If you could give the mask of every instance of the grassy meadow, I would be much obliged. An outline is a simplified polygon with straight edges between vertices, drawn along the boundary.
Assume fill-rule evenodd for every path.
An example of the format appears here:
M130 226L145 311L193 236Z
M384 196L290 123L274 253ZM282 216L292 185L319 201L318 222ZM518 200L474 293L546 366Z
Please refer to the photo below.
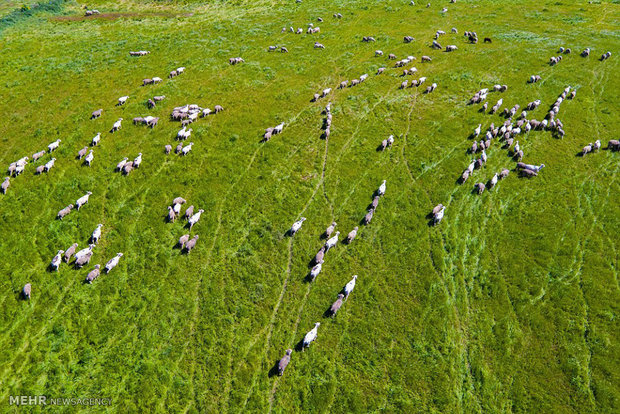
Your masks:
M420 1L412 7L407 0L363 1L324 0L179 2L126 0L88 2L103 15L85 19L81 3L69 1L19 17L14 10L25 2L0 5L0 114L0 164L3 168L61 138L55 168L39 177L30 163L0 199L0 412L42 412L42 408L9 406L9 395L111 398L112 405L96 411L134 413L156 412L479 413L618 413L620 409L620 289L618 282L618 248L620 244L620 153L603 150L581 157L576 155L588 142L618 139L620 96L620 4L616 1L496 0ZM483 195L472 194L472 185L516 164L497 142L487 152L489 162L462 186L456 180L471 160L469 136L478 124L500 126L504 119L466 103L477 90L497 84L509 85L506 93L489 92L489 107L502 97L507 108L540 99L543 103L528 116L541 120L566 85L577 89L576 99L563 102L559 116L567 133L562 140L541 130L518 136L527 163L547 165L536 178L518 178L515 171ZM224 106L224 111L192 123L194 148L186 157L163 154L166 143L175 147L179 123L168 120L172 107L195 103L203 107ZM182 221L166 223L167 206L178 196L205 212L191 233L201 236L189 256L173 248L185 230ZM63 263L58 274L46 270L53 256L76 241L82 249L98 222L105 227L90 264L78 271ZM305 282L308 264L322 244L321 233L335 220L342 240L354 226L361 226L356 241L330 250L316 282ZM439 85L432 94L423 94L423 87L400 90L402 69L395 69L387 54L414 55L418 74ZM275 362L317 323L321 322L317 340L304 352L295 352L283 377L268 376ZM334 319L323 315L353 274L359 275L356 288ZM103 265L118 252L125 253L117 268L88 285L83 280L96 263ZM98 131L103 134L90 169L74 158ZM388 188L369 226L359 224L383 179ZM142 166L125 177L113 170L122 157L133 158L143 153ZM90 203L59 221L55 214L90 190ZM324 105L332 101L333 123L329 140L321 139ZM459 46L452 54L428 47L438 28L447 32L438 42ZM132 125L131 118L150 114L162 118L155 129ZM429 226L426 216L438 202L447 206L439 226ZM310 21L321 28L320 34L280 33L282 27L306 28ZM546 64L562 45L574 51L554 67ZM260 144L264 129L285 121L284 131ZM337 91L339 82L370 74L361 85ZM294 239L284 234L301 215L308 218ZM377 145L393 133L394 148L377 153ZM461 33L476 30L481 42L469 45ZM141 87L142 78L164 77L162 84ZM333 87L329 97L311 103L312 94ZM31 301L19 299L25 283L32 283ZM146 100L157 94L167 98L148 110ZM60 412L88 411L92 407L51 407ZM289 53L266 52L269 45L287 46ZM186 72L171 80L166 74L182 65ZM111 135L108 131L123 116L123 129ZM129 57L129 50L150 50L145 57ZM227 59L239 56L246 62L232 67ZM538 74L543 81L527 85L528 76ZM125 106L114 106L122 95L131 96ZM613 57L601 63L597 58L609 49ZM91 111L101 108L103 116L89 121ZM593 50L589 59L578 56L586 46ZM421 54L433 57L432 63L420 63ZM374 36L377 42L363 43L361 36ZM325 50L313 49L315 40L325 44Z

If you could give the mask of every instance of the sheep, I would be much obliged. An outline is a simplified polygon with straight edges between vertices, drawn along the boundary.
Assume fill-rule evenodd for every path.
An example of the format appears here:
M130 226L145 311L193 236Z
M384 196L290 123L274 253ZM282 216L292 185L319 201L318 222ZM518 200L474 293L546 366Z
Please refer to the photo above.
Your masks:
M324 45L318 42L315 42L314 47L316 49L324 49L325 47Z
M432 61L431 57L425 55L421 57L421 61L424 62L430 62Z
M193 248L194 248L199 237L199 235L195 235L194 237L185 243L185 250L187 254L189 254Z
M373 217L374 213L374 210L372 209L368 211L363 220L363 223L366 225L368 225L371 221Z
M321 98L323 98L327 96L332 90L331 88L327 88L323 90L321 94Z
M91 236L91 241L93 244L97 244L101 236L101 229L103 225L104 224L98 224L96 228L93 232Z
M368 74L365 74L361 75L359 79L361 81L359 82L363 82L368 78Z
M167 218L168 222L174 222L176 219L176 215L174 210L173 207L169 206L168 207L168 211Z
M514 153L513 158L513 159L517 160L517 161L522 159L524 155L523 151L522 150L518 150L520 151Z
M405 89L407 87L408 81L406 80L402 82L400 86L400 89Z
M357 277L359 276L355 275L354 275L352 279L347 283L343 289L345 300L347 300L350 294L353 290L355 286Z
M153 101L158 102L163 101L165 98L165 96L161 95L163 96L155 96L153 97Z
M50 269L53 271L58 271L60 265L62 261L62 255L64 254L64 250L59 250L52 260L50 264Z
M8 189L10 185L10 177L8 176L6 176L0 187L2 191L3 194L6 194Z
M302 352L305 348L309 347L312 342L316 340L318 328L320 326L320 322L316 322L318 323L315 323L314 328L307 333L306 334L303 339L302 346Z
M490 189L494 187L497 184L499 177L497 173L495 173L493 177L491 179L488 184L488 188Z
M35 162L46 154L46 151L43 150L43 151L38 152L32 155L32 161Z
M61 139L59 139L49 144L48 146L49 154L58 148L61 141Z
M282 124L278 124L275 128L274 126L273 132L274 134L278 134L281 133L285 124L284 123L280 123Z
M475 129L473 135L473 137L478 137L480 135L481 129L481 124L479 124Z
M91 146L97 146L99 144L101 136L101 135L100 131L95 137L94 136L91 142Z
M95 119L100 117L102 113L102 109L99 109L92 112L90 120L91 119Z
M184 234L186 235L183 235L179 238L178 245L182 250L184 249L185 245L188 241L190 236L189 234Z
M431 213L432 216L434 216L438 214L441 210L445 208L443 204L439 203L441 204L436 205L433 209Z
M321 271L322 267L322 263L318 263L311 269L310 274L310 280L315 280L315 279Z
M458 49L456 45L449 45L447 46L446 47L446 52L449 52L454 51Z
M184 72L186 68L184 67L180 67L176 69L177 73L180 74Z
M590 54L590 48L587 48L581 52L581 57L588 57Z
M74 204L70 204L70 205L60 210L57 214L57 219L61 220L70 213L74 206L72 205Z
M55 164L55 162L56 158L52 158L43 166L45 172L48 172L52 169Z
M186 156L191 150L192 148L193 142L190 142L189 145L186 146L182 148L181 153L182 156Z
M197 213L193 214L188 220L190 230L192 229L193 225L195 225L199 220L201 215L204 211L203 209L199 209Z
M377 195L382 196L385 194L386 188L386 180L383 180L382 184L381 184L377 190Z
M123 257L123 253L117 253L117 255L108 261L105 266L105 271L107 275L111 270L117 266L121 257Z
M351 87L356 86L361 82L357 79L353 79L351 82L351 86L350 84Z
M335 316L338 311L342 305L344 296L341 292L339 295L338 293L337 299L331 306L329 312L332 317Z
M125 104L129 97L130 96L123 96L119 98L118 97L118 101L117 106L121 106Z
M224 110L224 108L220 105L215 105L214 107L214 111L216 114Z
M96 246L93 244L89 244L89 246L79 251L75 254L76 261L81 258L89 254L92 254L92 249Z
M25 298L23 299L29 300L31 297L31 285L32 284L29 283L25 284L22 290L22 296Z
M89 272L86 277L85 282L91 284L95 279L99 277L100 273L100 264L96 264L98 265L95 265L94 269Z
M338 88L341 89L343 89L347 87L348 83L348 81L346 80L340 83Z
M415 39L411 36L404 36L404 40L403 38L404 43L410 43Z
M392 53L391 52L388 56L389 61L390 60L394 60L396 59L396 55Z
M133 162L131 161L124 164L122 171L124 175L128 175L133 169Z
M336 222L332 222L330 226L328 226L324 233L326 237L329 237L333 232L337 224Z
M436 225L440 223L444 216L445 207L441 204L440 204L433 209L433 224Z
M356 238L358 230L358 226L355 226L353 230L349 232L346 239L346 243L349 244Z
M85 165L89 166L90 167L94 158L93 152L92 148L89 153L85 158L84 161Z
M317 264L322 263L323 263L324 259L325 249L324 245L323 247L321 247L315 256L313 263Z
M294 222L289 231L289 232L291 235L295 235L301 228L303 224L303 223L306 219L305 217L301 217L298 221Z
M87 191L87 193L83 196L76 200L76 207L78 211L83 205L87 204L89 200L89 196L93 194L92 193L91 191Z
M64 260L67 264L69 262L71 258L74 254L75 253L78 246L78 243L74 243L65 251L64 256Z
M153 84L154 83L153 79L147 78L145 79L143 79L143 83L142 86L145 86L149 84Z
M468 169L465 169L462 174L460 178L460 182L462 183L466 182L469 177L471 173Z
M288 53L288 49L286 47L282 46L280 49L280 52L283 53Z
M117 171L121 171L126 163L127 163L128 158L126 157L124 157L117 165L115 169Z
M292 352L292 349L287 349L285 355L279 360L277 368L278 374L280 376L282 376L284 371L288 365L290 361Z
M383 56L383 51L379 50L376 50L375 53L375 57Z
M113 125L112 130L111 128L110 132L113 133L121 129L122 123L123 118L119 118Z
M326 241L325 246L326 252L327 252L337 244L340 232L338 231L336 231L335 235Z
M530 178L538 175L538 173L534 171L526 169L522 169L521 171L520 169L520 175L523 177Z
M16 165L14 168L14 176L17 176L24 172L25 166L23 165Z
M371 208L369 209L376 210L377 207L379 202L380 196L378 195L376 195L371 203Z
M583 156L591 152L593 148L593 144L591 143L589 143L589 144L584 147L583 146L582 152L582 156Z
M599 150L601 148L601 144L600 140L596 140L593 145L593 150Z
M475 189L478 194L482 194L484 191L486 187L485 186L483 183L476 183L474 187L475 187Z
M139 168L140 165L142 161L142 153L140 152L136 158L134 160L132 166L134 168Z

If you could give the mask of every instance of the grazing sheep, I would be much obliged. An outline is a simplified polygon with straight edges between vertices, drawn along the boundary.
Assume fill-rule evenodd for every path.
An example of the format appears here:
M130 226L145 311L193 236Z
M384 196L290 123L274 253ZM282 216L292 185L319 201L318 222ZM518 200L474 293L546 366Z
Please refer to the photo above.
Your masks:
M318 42L315 42L314 47L316 49L324 49L325 47L324 45Z
M78 246L78 243L74 243L65 251L64 256L64 260L67 264L69 262L71 258L74 254L75 253Z
M320 324L318 321L316 324L315 322L314 328L311 330L304 336L302 344L302 352L305 348L309 347L312 342L316 340L317 336L318 326L319 328Z
M136 158L134 160L132 166L135 168L139 168L140 165L142 161L142 153L140 152Z
M301 217L298 221L294 222L289 231L291 235L295 235L297 231L299 231L301 228L303 223L306 219L305 217Z
M193 214L188 220L189 225L190 229L191 230L194 224L195 225L199 220L201 215L204 211L203 209L199 209L197 213Z
M94 137L93 138L91 142L91 146L95 146L99 144L101 137L101 133L96 133L98 134Z
M97 278L99 277L100 273L100 264L96 264L98 265L95 265L94 269L89 272L86 277L85 281L90 284Z
M110 132L113 133L121 129L122 123L123 118L119 118L113 125L112 130L111 128Z
M382 196L385 194L386 188L386 180L383 180L382 184L381 184L377 190L377 195Z
M84 147L78 152L77 159L81 160L86 154L88 151L88 147Z
M133 162L131 161L124 164L122 171L124 175L128 175L133 169Z
M76 260L74 263L75 267L80 268L89 263L92 257L92 251L90 251L86 253L85 254L78 257L76 255Z
M194 237L185 243L185 250L187 254L189 254L193 248L194 248L199 237L199 235L195 235Z
M400 89L405 89L407 87L408 81L406 80L402 82L400 86Z
M165 145L164 150L165 150L165 154L170 154L170 153L172 150L172 146L168 144L169 145Z
M185 156L190 152L192 148L193 142L190 142L189 145L186 146L182 148L181 153L181 155Z
M343 291L345 299L346 301L348 298L348 297L353 290L356 284L357 275L354 275L352 279L347 283L343 289Z
M93 244L89 244L89 246L77 252L75 255L76 260L88 254L92 253L92 249L96 246Z
M581 57L588 57L590 54L590 48L587 48L581 52Z
M404 36L404 40L403 38L404 43L410 43L415 39L411 36Z
M46 151L43 150L43 151L38 152L32 155L32 161L35 162L46 154Z
M431 57L425 55L421 57L421 61L424 62L430 62L432 61Z
M332 222L330 226L328 226L325 232L325 236L328 237L332 234L337 224L336 222Z
M620 140L617 140L613 139L608 141L607 149L611 150L612 151L619 151L620 149ZM5 178L5 182L8 178L8 176L6 180Z
M59 250L52 260L50 264L50 269L53 271L58 271L60 265L62 261L62 255L64 254L64 250Z
M127 163L128 158L126 157L124 157L123 160L122 160L117 164L116 169L117 171L121 171L126 163Z
M214 111L216 114L224 110L224 108L220 105L215 105L214 107Z
M119 98L118 97L118 101L117 106L121 106L125 104L129 97L130 96L123 96Z
M311 269L310 274L310 280L314 281L315 279L321 271L322 267L322 263L318 263Z
M280 52L283 53L288 53L288 49L286 47L282 46L280 49Z
M292 349L287 349L285 355L279 360L277 369L279 374L277 375L282 376L284 371L288 365L290 361L292 352Z
M538 175L538 173L534 171L526 169L522 169L521 171L520 169L520 175L523 177L530 178Z
M78 211L84 205L88 203L89 199L89 197L92 193L91 191L87 191L87 193L83 196L79 198L76 202L76 207Z
M368 211L364 218L363 223L366 225L368 225L371 221L373 217L374 213L374 209L373 211L372 209Z
M168 213L167 218L168 222L174 222L176 219L176 215L173 208L174 207L168 206Z
M89 153L85 158L84 161L85 165L89 166L90 167L94 158L93 152L92 148Z
M154 83L153 79L147 78L145 79L143 79L143 85L141 86L145 86L149 84L153 84Z
M329 239L327 241L324 246L327 252L337 244L340 232L338 231L336 231L335 235Z
M483 43L492 43L492 39L488 37L485 37L483 41Z
M466 182L470 175L471 174L469 170L467 169L465 169L462 174L460 179L461 183L462 183Z
M181 249L184 249L185 245L188 241L190 236L189 234L184 234L186 235L183 235L179 238L178 245Z
M159 102L164 100L165 98L165 96L161 95L163 96L154 96L153 99L155 102Z
M334 317L342 305L344 296L341 292L337 297L337 300L332 304L330 308L329 313L332 317Z
M142 117L134 117L132 120L132 121L134 125L141 124L145 122L145 119Z
M102 112L102 109L98 109L98 110L92 112L90 120L91 119L95 119L101 116Z
M61 141L61 139L59 139L49 144L48 146L49 154L58 148Z
M489 180L488 187L489 189L493 188L497 183L499 179L499 177L497 173L496 172L490 181Z
M97 244L101 236L101 229L103 225L104 224L98 224L96 228L93 232L91 236L91 241L93 244Z
M321 98L323 98L327 96L332 90L331 88L327 88L323 90L321 94Z
M503 179L507 177L508 176L510 171L509 170L504 168L499 174L499 179Z
M346 88L348 84L348 81L345 80L340 83L338 88L341 89Z
M177 70L174 70L169 73L168 78L170 78L170 79L174 77L178 76L178 74L179 74Z
M583 146L582 152L582 156L583 156L591 152L593 148L592 142L591 144L590 142L589 144L584 147Z
M378 195L374 197L372 202L371 203L371 210L376 210L377 207L379 202L380 196Z
M517 160L521 160L523 158L524 154L522 150L520 150L514 154L513 159Z
M25 284L22 291L22 296L25 298L23 299L29 300L31 297L31 285L32 284L29 283Z
M56 158L52 158L43 166L45 172L48 172L54 167Z
M117 253L117 255L106 263L105 268L105 272L108 273L114 268L118 265L120 259L123 255L123 253Z
M456 45L449 45L447 46L446 47L446 52L449 52L454 51L458 49Z
M59 219L61 220L70 213L74 206L72 205L74 204L70 204L70 205L60 210L57 214L57 219Z
M474 187L478 194L482 194L484 191L486 187L485 186L483 183L476 183Z
M356 238L358 230L358 226L355 226L353 230L349 232L346 239L346 243L349 244Z
M440 223L444 216L445 206L441 205L443 204L439 204L433 209L432 213L433 217L433 224L435 225Z

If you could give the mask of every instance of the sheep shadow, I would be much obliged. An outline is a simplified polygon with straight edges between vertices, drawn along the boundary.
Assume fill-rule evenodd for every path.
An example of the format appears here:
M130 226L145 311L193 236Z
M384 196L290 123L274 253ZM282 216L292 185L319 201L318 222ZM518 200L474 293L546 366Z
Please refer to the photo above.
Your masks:
M330 318L335 317L335 313L334 315L331 310L331 306L325 310L323 314L323 318Z
M295 351L299 352L303 352L304 350L304 344L303 337L294 347Z
M268 376L269 378L273 378L275 376L279 376L279 359L278 361L277 359L268 372Z
M303 283L309 284L313 282L314 280L314 279L309 271L304 278L303 281Z
M576 157L585 157L585 154L581 151L580 151L576 153L575 156Z
M376 152L383 152L385 149L382 144L379 144L376 148Z
M433 219L432 217L429 221L428 219L427 226L430 228L434 227L435 225L434 217Z

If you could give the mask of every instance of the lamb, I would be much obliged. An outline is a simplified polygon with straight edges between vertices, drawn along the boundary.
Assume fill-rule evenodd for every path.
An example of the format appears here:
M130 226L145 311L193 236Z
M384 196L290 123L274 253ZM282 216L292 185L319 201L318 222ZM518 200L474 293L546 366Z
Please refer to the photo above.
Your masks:
M310 280L314 281L315 279L321 271L322 267L322 263L318 263L311 269L310 274Z
M374 209L373 211L372 209L368 211L363 220L363 223L366 225L368 225L371 221L373 217L374 213Z
M192 229L193 225L195 225L199 220L201 215L204 210L202 209L200 209L197 213L193 214L188 220L190 230Z
M224 110L224 108L220 105L215 105L214 108L214 110L216 114Z
M49 172L53 167L55 164L55 162L56 158L52 158L43 166L45 172Z
M78 152L77 159L80 160L85 156L88 151L88 147L84 147Z
M31 297L31 284L29 283L25 284L22 291L22 297L23 295L24 299L29 300Z
M79 198L76 202L76 207L78 211L83 205L84 205L88 203L89 199L89 196L93 193L90 191L88 191L85 195Z
M358 230L358 226L355 226L353 230L349 232L346 239L346 243L349 244L356 238Z
M354 275L352 279L347 283L343 289L345 300L349 298L348 297L353 290L355 286L357 277L359 276L355 275Z
M58 271L60 265L62 261L62 256L64 252L64 250L59 250L52 260L50 264L50 269L53 271Z
M189 145L186 146L182 148L181 155L185 156L186 155L190 152L192 148L193 142L190 142Z
M601 144L600 140L596 140L594 144L593 145L593 150L599 150L601 148Z
M105 272L108 273L114 268L118 265L120 259L123 255L123 253L117 253L117 255L108 261L105 266Z
M314 328L305 335L303 339L302 346L302 352L305 348L309 347L312 342L316 340L318 328L321 324L319 322L315 323Z
M338 293L337 299L331 306L329 312L332 317L335 316L338 311L342 305L344 296L341 292L339 295Z
M119 118L113 125L112 130L111 128L110 132L113 133L121 129L122 123L123 118Z
M69 262L71 258L74 254L75 253L78 246L78 243L74 243L65 251L64 256L64 260L67 264Z
M100 267L102 267L98 264L97 264L92 271L90 271L86 277L85 282L91 284L100 274Z
M379 187L376 192L378 196L382 196L385 194L386 188L386 180L383 180L382 184Z
M101 236L101 229L103 225L104 224L98 224L96 228L93 232L91 236L91 241L93 244L97 244Z
M287 349L285 355L279 360L277 368L279 377L280 376L282 376L284 371L289 363L291 358L292 350L293 349Z
M388 56L389 61L390 60L394 60L396 59L396 55L392 53L391 52Z
M294 222L289 231L289 232L291 235L295 235L297 231L299 231L301 228L303 223L306 219L305 217L301 217L298 221Z
M90 120L91 119L95 119L100 117L102 113L102 109L99 109L92 112Z
M440 223L444 216L445 207L441 204L438 204L433 210L433 224L435 225Z
M590 143L589 144L584 147L583 146L582 152L582 156L584 156L592 151L593 145L594 144Z
M167 218L168 222L174 222L176 218L176 215L173 208L174 207L168 206L168 213Z
M74 204L70 204L70 205L60 210L57 214L57 219L59 219L61 220L70 213L74 206L72 205Z
M130 96L123 96L119 98L118 97L118 101L117 106L121 106L125 104L129 97Z
M126 163L127 163L128 158L126 157L124 157L123 160L122 160L117 164L116 169L117 171L121 171Z
M132 167L136 168L140 168L139 167L142 161L142 153L140 152L136 158L135 158L133 162Z
M328 226L324 234L325 234L326 238L327 237L331 236L337 224L336 222L332 222L330 226Z
M86 165L90 167L93 160L94 159L93 150L91 149L89 153L85 158L84 160L85 164Z
M334 236L327 240L327 241L325 244L325 246L326 252L330 250L332 248L337 244L340 232L338 231L337 231Z
M48 146L49 154L58 148L61 141L61 139L59 139L49 144Z
M195 235L193 238L186 242L185 246L185 250L187 254L189 254L193 248L194 248L199 237L199 235Z

